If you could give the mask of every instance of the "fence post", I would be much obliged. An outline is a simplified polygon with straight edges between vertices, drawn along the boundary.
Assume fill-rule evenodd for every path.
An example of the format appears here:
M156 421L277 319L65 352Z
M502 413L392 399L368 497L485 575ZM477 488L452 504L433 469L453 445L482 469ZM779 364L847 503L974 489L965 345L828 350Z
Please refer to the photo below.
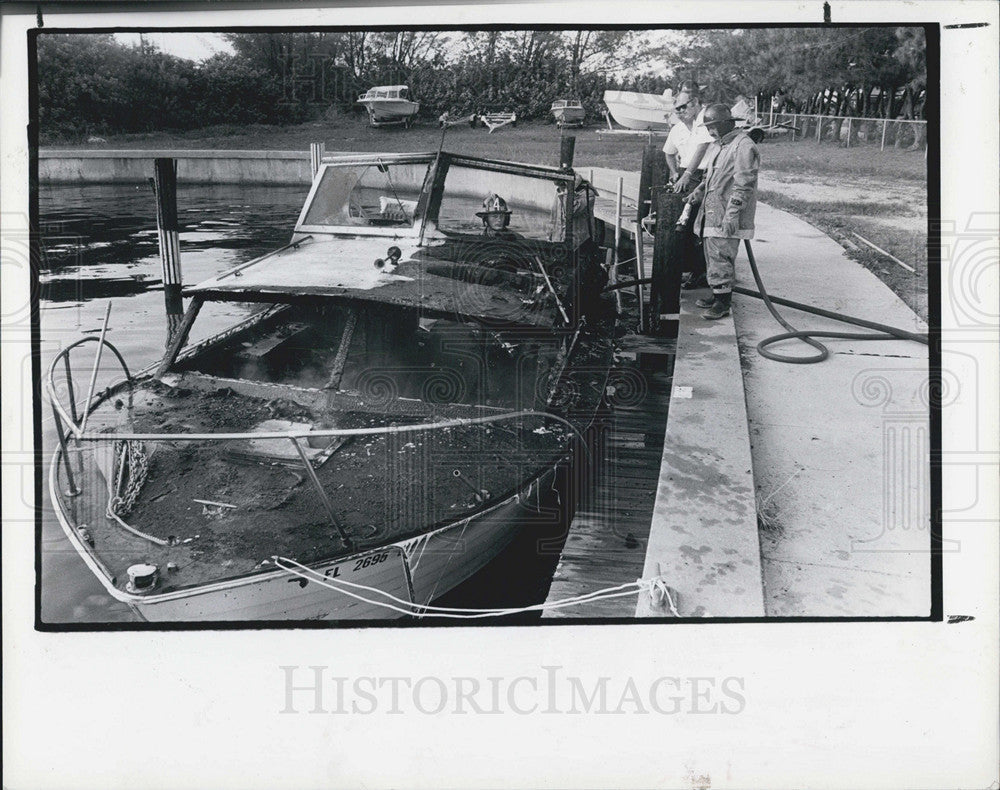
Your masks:
M881 140L880 151L884 151L886 136L888 119L884 117L883 122Z
M818 115L816 119L817 124L816 139L817 143L821 142L822 125L823 115Z
M182 278L179 244L179 235L176 198L177 178L177 161L171 158L156 158L154 162L154 185L156 201L156 217L166 312L171 335L175 329L180 317L183 313L183 305L181 296Z
M847 138L846 147L849 148L851 143L852 119L851 117L847 117Z
M795 138L797 123L798 114L793 114L792 128L791 133L791 141L794 142Z

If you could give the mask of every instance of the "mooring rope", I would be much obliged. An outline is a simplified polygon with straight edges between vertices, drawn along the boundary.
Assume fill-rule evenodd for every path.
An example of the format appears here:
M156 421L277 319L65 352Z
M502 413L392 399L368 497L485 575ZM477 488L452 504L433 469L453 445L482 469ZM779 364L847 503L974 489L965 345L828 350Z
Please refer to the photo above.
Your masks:
M401 614L419 617L429 614L440 617L455 619L477 619L568 607L601 600L632 596L644 591L648 593L655 607L666 603L672 615L681 617L666 581L660 576L649 579L642 579L589 593L542 604L537 604L519 607L475 609L417 604L401 598L381 589L348 581L332 579L287 557L271 556L276 566L306 580L369 604L382 607ZM374 600L348 588L385 596L386 601Z

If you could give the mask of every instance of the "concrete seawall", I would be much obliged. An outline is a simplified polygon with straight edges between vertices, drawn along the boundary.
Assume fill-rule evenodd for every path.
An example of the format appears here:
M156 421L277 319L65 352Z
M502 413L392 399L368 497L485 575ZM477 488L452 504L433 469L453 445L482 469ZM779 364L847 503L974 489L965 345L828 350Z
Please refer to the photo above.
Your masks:
M265 184L294 185L311 183L310 151L188 150L184 149L164 150L111 150L41 149L39 155L39 178L42 183L60 184L103 183L146 183L153 175L153 160L157 158L173 158L178 160L178 179L180 183L199 184ZM638 189L639 173L626 173L605 168L577 167L578 172L591 178L596 187L614 195L617 175L624 175L624 196L634 202Z
M39 154L39 175L41 183L146 183L153 175L153 159L166 157L178 159L178 180L182 183L241 184L307 184L311 182L310 155L307 151L158 150L68 150L42 149Z

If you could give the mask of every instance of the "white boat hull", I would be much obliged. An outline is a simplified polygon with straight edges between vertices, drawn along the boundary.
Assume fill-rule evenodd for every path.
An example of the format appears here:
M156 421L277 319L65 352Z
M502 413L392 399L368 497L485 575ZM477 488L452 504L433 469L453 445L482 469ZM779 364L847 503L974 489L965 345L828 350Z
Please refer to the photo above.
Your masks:
M419 103L400 99L375 99L362 102L368 112L371 123L375 125L398 123L405 123L415 117L419 110Z
M673 102L660 95L620 91L605 91L604 102L613 119L620 125L630 130L651 131L668 131L674 122Z

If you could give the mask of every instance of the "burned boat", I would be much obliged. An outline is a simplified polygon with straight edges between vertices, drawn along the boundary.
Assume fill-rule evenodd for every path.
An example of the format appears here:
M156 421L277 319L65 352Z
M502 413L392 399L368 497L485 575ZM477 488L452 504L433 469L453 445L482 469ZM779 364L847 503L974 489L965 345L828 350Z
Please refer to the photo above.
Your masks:
M537 507L598 408L612 355L611 318L598 294L604 281L594 240L591 191L573 171L439 153L325 157L287 245L184 290L191 302L160 363L135 374L103 333L71 344L52 362L45 383L61 438L49 470L49 490L59 521L73 546L108 592L149 621L379 619L415 613L484 567L514 537L518 515ZM98 394L72 382L70 355L95 343L94 378L103 356L121 367L122 378ZM219 302L247 304L246 319L199 342L188 343L199 316Z

